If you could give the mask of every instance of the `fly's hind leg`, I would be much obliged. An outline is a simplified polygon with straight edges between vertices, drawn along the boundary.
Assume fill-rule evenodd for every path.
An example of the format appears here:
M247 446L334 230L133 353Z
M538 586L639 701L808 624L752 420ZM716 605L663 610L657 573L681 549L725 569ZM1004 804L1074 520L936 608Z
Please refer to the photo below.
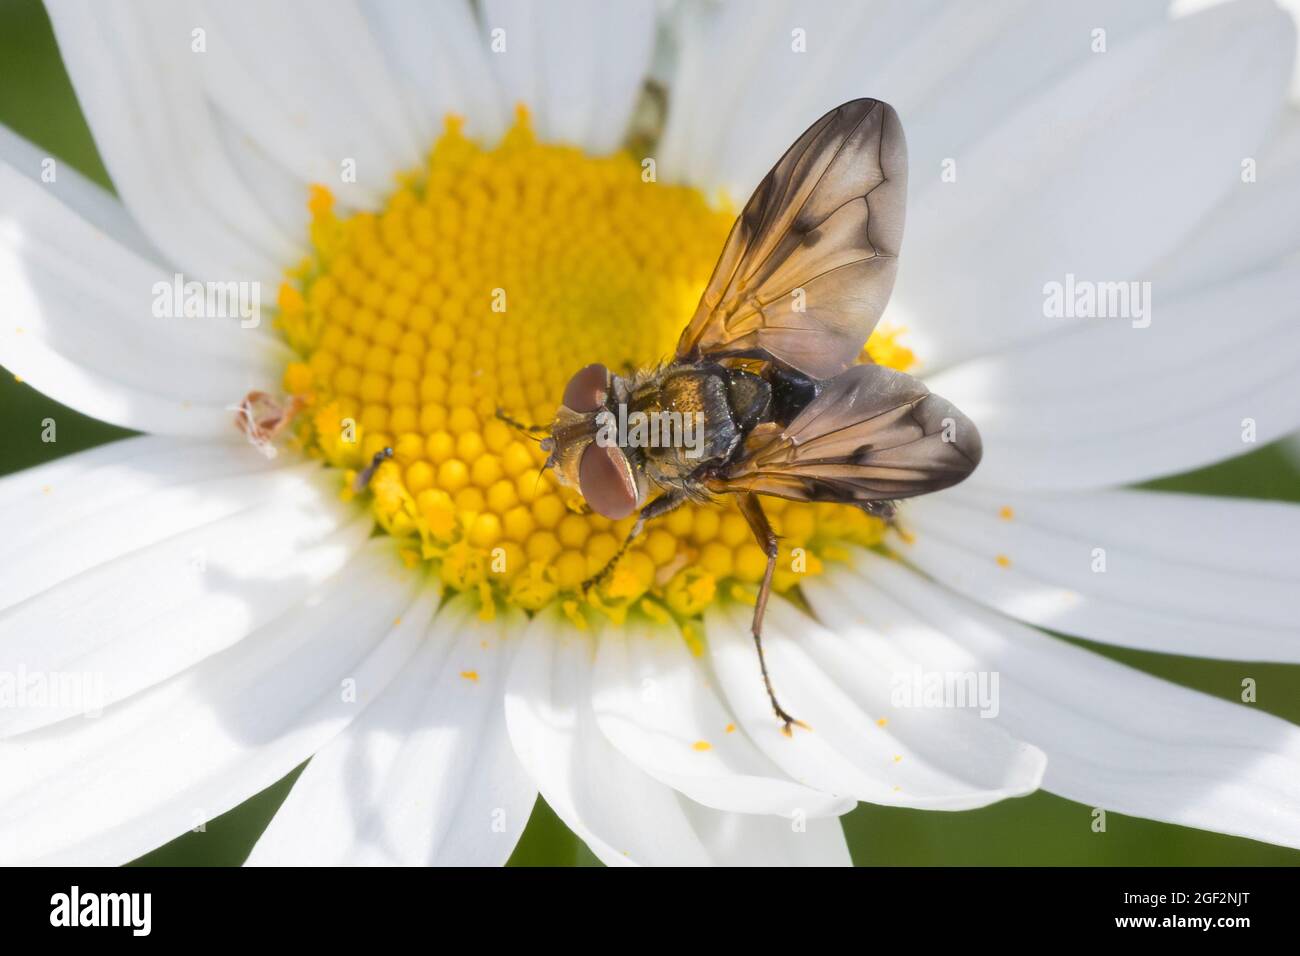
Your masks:
M861 510L870 515L879 518L884 521L888 529L893 530L905 543L912 543L913 535L898 521L898 509L895 501L889 500L873 500L859 503Z
M868 514L881 519L892 525L897 513L897 508L895 502L891 500L869 500L860 503L859 507Z
M584 594L592 587L598 584L608 576L631 544L640 534L649 521L674 510L687 500L685 495L675 492L667 492L654 500L641 509L636 521L618 550L597 573L582 582L581 589Z
M782 731L787 737L792 736L792 726L796 725L808 729L806 724L790 715L780 704L775 694L767 668L761 638L763 620L771 589L778 553L778 538L765 515L759 498L750 492L739 496L739 506L767 559L766 569L756 602L751 631L760 663L760 668L766 691L775 714L783 722Z

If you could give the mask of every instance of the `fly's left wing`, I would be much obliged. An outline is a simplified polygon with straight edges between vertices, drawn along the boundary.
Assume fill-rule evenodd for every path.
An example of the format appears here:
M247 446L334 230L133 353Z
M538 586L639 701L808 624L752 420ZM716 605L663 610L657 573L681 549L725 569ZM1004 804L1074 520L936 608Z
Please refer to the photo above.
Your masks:
M675 354L680 361L739 352L773 359L817 379L831 379L854 361L883 312L893 286L904 223L907 170L906 144L897 114L887 103L861 98L836 107L806 130L760 183L737 220L692 319L681 334Z
M982 455L981 439L974 423L946 400L934 394L913 377L878 365L853 366L831 380L820 394L784 428L774 422L760 425L748 436L743 455L705 485L715 493L751 492L796 500L864 503L905 498L946 488L963 480L975 469Z

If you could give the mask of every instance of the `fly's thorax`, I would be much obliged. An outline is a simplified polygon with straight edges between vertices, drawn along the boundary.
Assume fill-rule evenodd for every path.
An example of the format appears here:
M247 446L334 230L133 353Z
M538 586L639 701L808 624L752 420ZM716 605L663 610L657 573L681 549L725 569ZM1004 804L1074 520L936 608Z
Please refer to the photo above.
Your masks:
M650 478L658 484L676 484L704 466L724 460L736 446L741 437L732 406L727 371L715 365L681 364L666 367L637 384L629 398L623 425L623 445L640 453Z

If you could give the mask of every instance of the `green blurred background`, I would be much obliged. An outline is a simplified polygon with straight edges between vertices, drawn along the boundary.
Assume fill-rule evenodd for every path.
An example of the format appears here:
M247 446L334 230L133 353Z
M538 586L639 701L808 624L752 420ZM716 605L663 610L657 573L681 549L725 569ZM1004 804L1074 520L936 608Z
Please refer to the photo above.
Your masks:
M1109 813L1106 834L1091 832L1091 808L1043 793L960 814L926 812L862 805L843 819L855 862L867 865L1195 865L1300 865L1299 851ZM107 187L112 188L76 101L45 14L37 0L0 0L0 122ZM65 409L7 375L0 375L3 441L0 447L0 475L131 434ZM1216 662L1111 648L1080 641L1075 642L1126 664L1231 701L1237 701L1242 676L1257 678L1260 708L1300 723L1300 667ZM205 832L186 834L137 861L140 865L233 865L241 863L297 777L296 773L208 824ZM1154 483L1153 487L1213 494L1300 501L1300 473L1280 447L1272 446L1211 469ZM511 862L516 865L600 865L541 801ZM39 421L54 414L59 422L59 446L41 443Z

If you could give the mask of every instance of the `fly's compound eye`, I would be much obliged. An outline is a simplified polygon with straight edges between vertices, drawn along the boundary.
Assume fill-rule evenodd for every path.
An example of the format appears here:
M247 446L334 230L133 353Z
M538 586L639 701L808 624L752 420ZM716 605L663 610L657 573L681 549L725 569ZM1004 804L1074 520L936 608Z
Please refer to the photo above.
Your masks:
M594 511L611 520L619 520L633 513L638 505L638 489L631 465L623 451L616 446L604 446L593 442L583 451L579 465L579 489L584 498Z
M604 405L609 389L609 370L601 364L592 364L581 369L572 376L564 391L563 404L575 412L586 414L594 412Z

